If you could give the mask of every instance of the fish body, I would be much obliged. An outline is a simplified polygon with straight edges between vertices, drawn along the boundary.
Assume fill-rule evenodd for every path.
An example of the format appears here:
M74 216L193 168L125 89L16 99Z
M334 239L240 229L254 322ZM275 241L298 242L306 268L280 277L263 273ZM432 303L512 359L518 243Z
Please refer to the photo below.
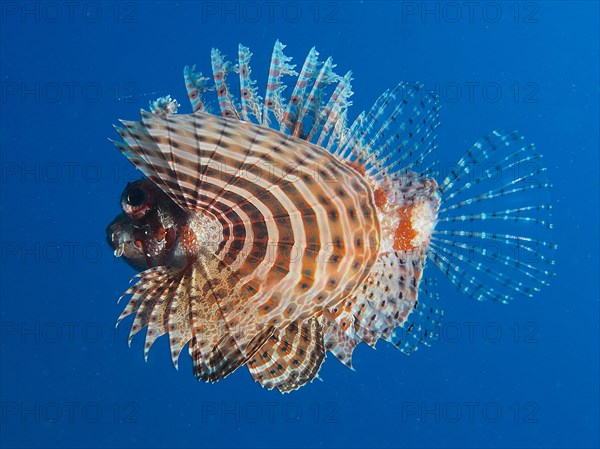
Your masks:
M140 272L136 283L123 294L130 299L119 320L135 313L129 339L146 327L145 355L158 337L168 333L174 365L187 344L197 379L216 382L245 364L259 384L287 393L316 378L327 351L351 368L353 348L361 341L373 346L382 338L408 354L435 339L442 313L422 276L430 258L459 289L478 299L490 298L505 302L517 294L529 296L551 276L552 258L541 256L542 268L504 253L498 259L504 271L497 272L460 253L475 242L488 242L529 253L540 247L552 249L552 243L527 237L466 229L437 230L439 223L483 223L500 220L551 227L549 220L532 216L549 214L549 204L535 204L486 213L464 213L470 207L523 192L548 190L549 184L538 177L545 171L536 166L503 181L502 188L472 195L472 191L499 173L488 167L477 174L475 168L501 154L495 168L503 172L539 158L532 146L524 146L519 135L496 131L474 146L439 184L435 165L428 162L435 150L439 105L436 96L417 84L401 84L383 94L369 111L361 113L349 127L346 122L352 75L337 76L331 58L320 64L315 48L310 51L300 72L295 71L280 42L275 43L264 101L251 77L249 48L239 45L237 66L233 66L215 49L211 57L219 115L209 113L207 78L186 66L184 76L193 114L176 114L179 104L168 96L156 100L138 121L124 121L118 131L123 140L114 144L147 177L128 185L121 196L122 213L107 227L107 238L115 253ZM283 75L298 77L289 100L284 99ZM229 86L228 75L239 74L239 100ZM511 278L511 270L521 271L527 283ZM479 244L471 252L479 257L485 250Z

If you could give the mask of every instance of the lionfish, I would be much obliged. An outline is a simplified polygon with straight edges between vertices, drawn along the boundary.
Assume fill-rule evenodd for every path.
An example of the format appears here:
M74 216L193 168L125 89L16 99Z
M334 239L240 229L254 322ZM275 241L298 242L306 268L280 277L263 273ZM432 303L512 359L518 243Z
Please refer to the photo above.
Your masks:
M286 47L277 40L273 50L264 99L251 76L249 48L239 44L238 64L232 66L216 48L211 53L213 86L194 66L183 69L192 114L177 114L179 103L168 95L152 102L139 121L122 121L117 130L123 140L113 143L146 177L127 185L121 197L122 213L107 227L107 238L117 257L122 257L139 272L136 282L123 294L130 299L117 322L135 313L129 339L146 327L144 357L158 337L168 333L172 360L176 368L181 351L187 343L197 379L215 383L245 364L256 381L269 390L293 391L316 377L328 351L351 369L353 349L362 341L373 347L383 339L408 354L438 338L442 311L437 307L434 278L422 275L428 258L461 291L478 300L492 299L505 303L517 296L531 296L549 282L553 260L546 251L555 247L549 240L535 238L538 229L551 229L549 202L535 198L533 192L547 192L550 186L539 163L541 155L516 132L494 131L474 144L457 163L445 168L446 176L440 177L441 166L434 160L440 107L438 97L418 83L401 83L384 93L349 125L346 119L352 93L351 72L338 76L331 57L320 63L318 52L312 47L299 73L282 50ZM284 76L296 77L290 100L284 100ZM210 114L209 92L216 93L217 113ZM229 75L239 77L239 95L230 88Z

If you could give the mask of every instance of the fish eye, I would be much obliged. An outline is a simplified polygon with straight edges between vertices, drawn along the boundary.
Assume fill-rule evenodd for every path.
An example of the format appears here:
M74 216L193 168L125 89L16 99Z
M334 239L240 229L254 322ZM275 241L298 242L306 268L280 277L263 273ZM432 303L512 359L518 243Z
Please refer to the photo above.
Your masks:
M142 189L136 188L135 188L128 193L127 198L127 203L131 206L135 207L139 207L143 205L146 201L147 198L145 193Z
M154 202L154 196L146 181L138 181L128 185L124 191L121 198L121 206L124 212L133 219L141 219L150 209Z

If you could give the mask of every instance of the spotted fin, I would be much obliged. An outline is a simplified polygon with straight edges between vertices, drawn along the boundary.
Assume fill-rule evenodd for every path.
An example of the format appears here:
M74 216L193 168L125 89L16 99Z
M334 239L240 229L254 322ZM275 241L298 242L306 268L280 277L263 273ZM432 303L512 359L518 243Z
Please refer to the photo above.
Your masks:
M339 82L327 105L319 115L323 117L311 130L305 139L312 141L314 136L317 136L316 144L324 147L333 152L333 148L345 137L346 129L346 118L347 110L351 103L348 98L353 94L351 86L351 72L348 72Z
M280 129L281 132L294 132L295 126L298 122L299 113L306 99L307 94L318 73L318 68L319 64L318 59L319 54L313 46L306 58L289 101L284 115L284 119L281 124Z
M323 324L326 349L347 366L352 368L352 352L361 341L374 348L379 340L385 340L397 346L406 353L419 344L428 344L439 324L442 311L424 306L421 301L430 295L426 284L420 289L425 260L425 253L399 251L394 253L382 253L374 265L370 276L344 301L326 312L320 319ZM404 328L411 338L401 339Z
M173 363L177 367L180 354L184 346L190 341L189 349L196 376L203 381L216 381L226 376L244 363L248 359L239 349L230 332L219 305L219 293L224 286L224 272L215 270L223 264L213 257L207 255L190 268L178 269L166 267L153 268L140 273L138 282L125 292L124 296L131 296L128 304L117 322L129 315L136 313L129 337L130 342L136 333L147 327L145 347L144 353L147 360L149 350L157 338L168 333ZM264 328L255 335L248 347L251 352L255 351L272 335L272 330Z
M124 142L112 141L115 145L140 171L160 188L171 200L177 204L185 204L185 199L179 189L169 185L161 175L164 174L171 178L176 179L177 175L173 170L166 156L157 144L153 136L148 132L148 128L141 122L127 121L121 121L124 127L114 127L122 138ZM142 114L153 115L143 110Z
M353 312L355 319L355 331L359 339L374 347L378 339L389 340L390 336L395 328L403 324L412 311L418 295L418 287L422 276L424 256L408 252L381 254L375 265L371 275L363 285L358 288L351 299Z
M274 333L266 343L248 360L247 365L254 379L267 389L277 388L283 394L297 389L314 379L318 372L325 357L325 352L321 325L316 317L303 322L293 322L284 328Z
M225 59L218 49L213 48L211 52L211 60L215 87L222 116L230 118L240 119L240 113L237 107L235 106L234 101L226 81L227 76L234 70L230 62L226 61Z
M279 124L283 122L284 116L285 106L283 98L283 92L286 87L282 82L282 75L288 75L292 76L299 75L294 70L295 65L288 63L293 59L283 54L283 51L286 46L277 40L274 47L272 55L264 102L263 118L262 123L268 125L272 123L271 115L275 117L276 122L274 126L277 130Z
M234 289L233 284L239 284L239 278L224 263L214 256L206 255L198 260L196 267L196 276L190 280L187 291L197 292L197 296L188 295L190 306L190 315L189 326L193 335L189 347L189 351L192 358L194 373L199 380L214 382L228 375L246 362L249 356L253 354L273 334L273 329L268 327L257 329L243 328L249 335L249 343L240 348L234 335L235 331L230 329L221 305L224 293L236 290L237 294L243 294L244 289Z
M150 102L150 109L152 113L165 116L167 115L176 114L180 105L176 100L171 98L169 94L167 96L159 98L155 100Z
M133 325L129 337L129 344L135 334L145 326L149 317L150 310L144 310L147 305L155 302L159 299L166 288L166 280L167 282L174 271L168 267L160 266L142 272L135 276L132 281L138 279L124 294L120 296L118 303L125 297L130 297L128 302L125 308L117 320L117 327L123 319L134 313L140 317L138 320L144 325ZM141 311L142 304L144 307Z
M333 153L360 167L365 173L378 183L387 183L397 181L409 171L422 175L436 176L435 167L437 161L431 157L437 147L436 138L436 130L439 125L439 99L434 93L427 91L421 83L412 84L400 83L394 89L384 92L376 101L370 110L359 115Z
M551 206L548 196L551 185L547 179L540 155L532 144L525 143L523 137L516 132L509 133L497 130L478 141L455 166L441 183L442 201L436 226L429 248L429 257L459 290L479 300L493 299L505 303L519 296L530 297L549 284L549 280L553 275L553 250L557 248L551 241Z
M329 85L338 81L339 77L334 71L333 58L328 58L323 64L315 79L309 94L299 112L297 122L293 134L307 140L311 140L315 133L318 126L321 121L324 114L324 103L326 94L326 90Z
M436 293L433 278L425 278L421 282L418 299L414 304L413 309L406 320L398 327L393 332L393 333L386 339L406 355L410 355L423 346L427 347L439 339L439 331L444 313L443 310L437 307L438 294Z
M338 360L349 368L353 370L352 361L352 355L355 347L360 343L360 339L355 336L353 322L354 324L354 318L350 313L343 311L344 317L340 319L340 315L334 317L330 311L327 310L318 318L323 328L325 349L332 353Z
M262 122L262 99L259 95L256 85L256 81L251 78L252 72L250 66L250 61L252 54L248 48L240 44L238 50L238 62L237 71L239 72L240 84L241 114L241 119L245 121L251 121L252 116L260 125Z
M184 78L189 100L192 106L193 111L196 112L206 111L205 101L203 97L205 92L211 90L209 86L209 78L203 76L201 72L196 72L196 65L192 66L185 66L184 71Z
M228 62L218 49L213 49L211 55L212 77L214 81L214 88L209 87L207 77L196 71L196 66L186 66L184 70L184 78L189 99L194 112L211 112L209 105L216 101L220 115L269 127L327 148L333 152L348 132L346 123L347 109L351 104L349 98L352 94L350 71L342 78L335 73L333 61L330 57L323 63L318 60L318 53L314 47L309 52L299 74L294 70L295 65L291 64L292 58L284 54L285 45L277 40L273 49L264 98L259 95L257 83L252 77L250 62L252 54L249 48L241 44L238 47L238 58L236 66ZM227 76L234 71L239 74L239 96ZM286 99L286 90L285 77L290 77L295 84L290 97ZM206 93L215 90L216 98L209 98Z

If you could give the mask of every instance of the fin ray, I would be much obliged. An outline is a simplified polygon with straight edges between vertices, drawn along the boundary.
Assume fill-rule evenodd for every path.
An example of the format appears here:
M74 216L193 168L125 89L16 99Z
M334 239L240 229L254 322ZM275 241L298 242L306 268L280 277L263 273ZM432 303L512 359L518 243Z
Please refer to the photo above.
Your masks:
M530 297L544 286L549 285L549 280L553 275L553 259L552 252L556 247L551 241L550 234L552 227L551 215L552 207L546 197L551 185L546 179L546 168L541 166L541 157L537 152L534 145L525 143L523 137L516 132L507 132L496 130L481 139L470 148L440 184L443 202L429 248L429 257L460 290L479 300L491 299L506 303L518 296Z

